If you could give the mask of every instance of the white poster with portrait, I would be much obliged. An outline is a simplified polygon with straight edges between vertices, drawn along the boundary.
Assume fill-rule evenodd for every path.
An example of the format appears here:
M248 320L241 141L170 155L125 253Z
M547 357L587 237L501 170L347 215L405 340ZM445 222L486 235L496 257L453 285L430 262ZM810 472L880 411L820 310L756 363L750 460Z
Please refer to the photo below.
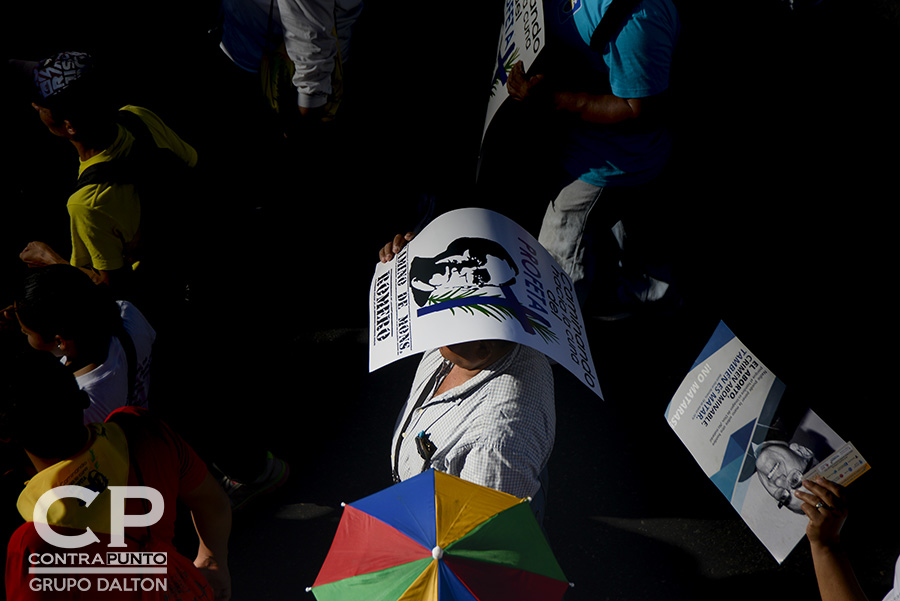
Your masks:
M476 340L495 339L511 341L534 348L565 367L602 398L581 312L571 280L544 248L525 230L513 221L493 211L470 208L448 212L434 219L387 264L378 263L370 287L369 370L373 371L403 357L448 345Z
M676 392L665 412L666 420L707 476L726 497L745 522L780 564L805 535L808 519L801 509L802 502L794 496L794 491L802 487L802 480L823 461L839 455L848 445L810 409L781 406L785 385L731 331L725 324L720 322L715 332ZM846 484L869 468L859 456L837 475L828 477Z

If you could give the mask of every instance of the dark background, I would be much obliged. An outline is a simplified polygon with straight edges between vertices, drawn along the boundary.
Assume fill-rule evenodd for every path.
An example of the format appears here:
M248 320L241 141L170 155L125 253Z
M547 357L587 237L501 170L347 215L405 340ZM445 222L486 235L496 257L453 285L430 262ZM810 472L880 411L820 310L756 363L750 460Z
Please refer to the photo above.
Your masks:
M558 426L546 530L564 571L575 584L566 599L693 599L710 594L742 599L768 594L814 599L815 584L806 541L779 567L702 473L661 417L674 390L720 319L788 385L785 401L814 408L842 437L855 442L874 469L851 487L855 509L844 533L865 589L874 600L886 593L900 545L893 477L896 453L894 213L897 117L896 71L900 12L893 1L831 0L792 13L782 1L678 2L683 28L675 81L677 144L662 196L645 213L645 226L663 234L684 304L678 312L641 314L617 323L590 321L590 339L606 398L600 402L570 375L556 368ZM232 82L222 80L214 43L206 31L215 24L216 3L47 2L4 6L0 41L4 57L37 59L64 49L88 50L117 69L121 100L152 108L201 153L206 181L189 212L200 215L182 259L196 276L193 301L155 324L161 335L155 359L154 405L210 460L221 443L267 448L291 462L292 478L278 495L236 515L230 556L236 600L303 598L325 556L340 514L339 506L388 486L390 432L413 375L414 358L366 373L366 295L378 246L415 222L422 197L438 198L439 210L471 205L496 208L530 227L549 199L474 185L479 141L502 8L497 0L468 8L446 3L387 3L372 0L358 23L341 117L328 132L306 132L287 142L268 135L250 115L233 110ZM5 153L0 180L0 264L6 297L23 268L15 257L28 241L42 238L68 253L64 200L78 165L72 148L49 135L19 92L10 87L1 94ZM522 178L540 183L539 173L524 168L509 175L522 189ZM484 153L503 152L503 140L490 132ZM521 131L508 111L496 127Z

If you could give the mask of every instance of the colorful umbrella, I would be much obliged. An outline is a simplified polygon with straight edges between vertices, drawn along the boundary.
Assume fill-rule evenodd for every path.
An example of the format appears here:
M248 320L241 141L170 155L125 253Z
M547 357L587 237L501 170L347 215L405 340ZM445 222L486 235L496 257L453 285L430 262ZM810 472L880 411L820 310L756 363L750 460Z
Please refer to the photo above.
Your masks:
M345 506L334 540L311 591L318 601L434 601L549 600L560 599L569 585L527 503L511 495L477 485L444 473L431 470Z

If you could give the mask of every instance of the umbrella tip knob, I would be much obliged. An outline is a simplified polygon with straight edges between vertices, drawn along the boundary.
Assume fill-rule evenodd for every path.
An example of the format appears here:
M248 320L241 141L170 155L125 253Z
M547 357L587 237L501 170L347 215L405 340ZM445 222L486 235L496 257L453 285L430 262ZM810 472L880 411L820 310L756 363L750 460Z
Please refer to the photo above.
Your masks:
M435 546L432 550L432 555L435 560L438 560L442 558L444 552L443 549L439 546Z

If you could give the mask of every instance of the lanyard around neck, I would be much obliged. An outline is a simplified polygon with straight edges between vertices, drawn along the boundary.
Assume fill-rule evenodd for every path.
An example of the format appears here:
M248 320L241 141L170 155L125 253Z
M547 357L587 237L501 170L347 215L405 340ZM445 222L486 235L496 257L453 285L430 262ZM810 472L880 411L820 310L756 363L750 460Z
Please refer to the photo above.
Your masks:
M433 394L442 378L446 376L453 365L444 360L428 381L416 402L410 410L402 427L399 431L394 451L393 482L400 482L399 473L399 462L400 448L406 431L417 409L422 406L427 399Z

